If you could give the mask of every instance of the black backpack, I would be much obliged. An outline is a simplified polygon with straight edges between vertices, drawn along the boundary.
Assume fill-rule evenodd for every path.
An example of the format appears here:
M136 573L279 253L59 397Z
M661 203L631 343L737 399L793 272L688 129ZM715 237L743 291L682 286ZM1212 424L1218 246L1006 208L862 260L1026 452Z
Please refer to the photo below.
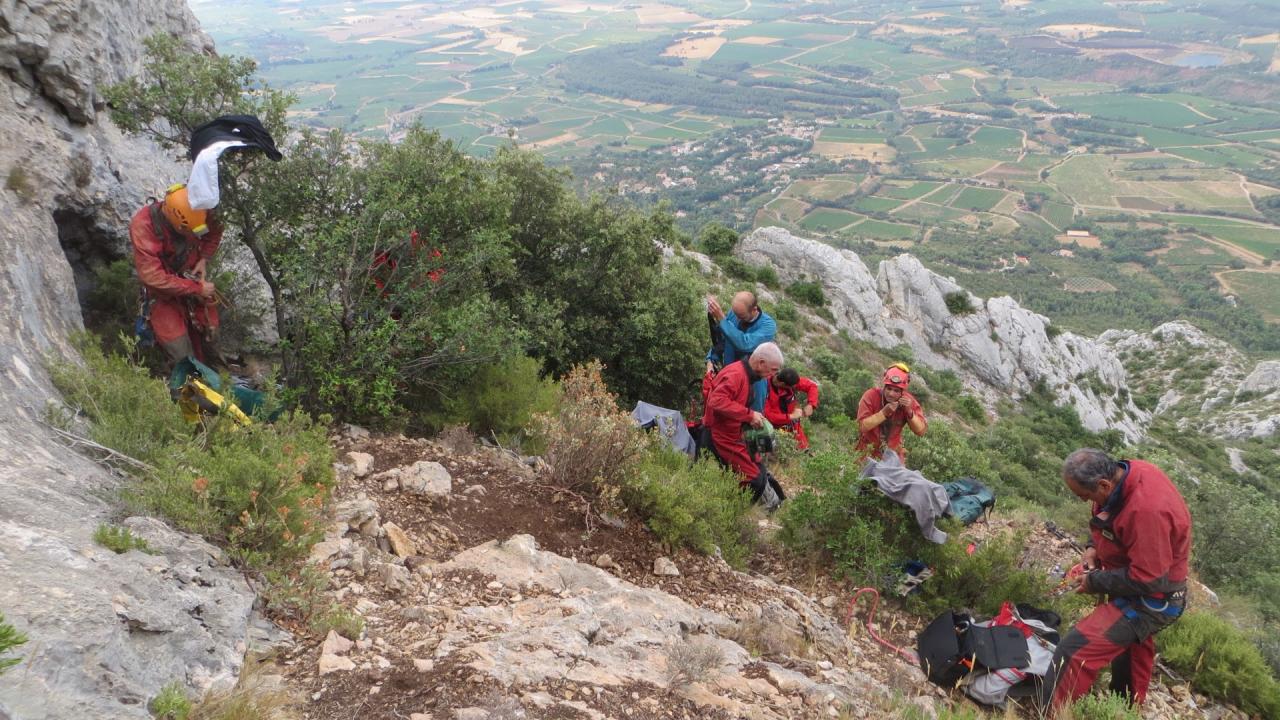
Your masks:
M918 637L917 648L921 666L932 683L951 689L967 674L978 668L990 669L1023 668L1030 664L1030 656L1025 637L1018 628L1009 626L975 627L971 618L966 614L947 611L938 616Z

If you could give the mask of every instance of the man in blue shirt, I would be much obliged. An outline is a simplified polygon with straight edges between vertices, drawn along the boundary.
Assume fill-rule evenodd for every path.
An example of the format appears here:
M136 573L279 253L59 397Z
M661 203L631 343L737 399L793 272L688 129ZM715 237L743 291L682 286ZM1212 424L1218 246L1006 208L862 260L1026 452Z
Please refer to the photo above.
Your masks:
M776 336L776 321L761 310L753 293L744 291L735 294L731 306L731 314L724 312L715 296L707 296L707 313L718 323L718 327L724 338L723 348L717 357L717 348L713 347L707 356L707 373L712 376L719 368L749 357L762 343L774 341ZM768 380L762 380L753 384L751 394L751 409L762 413L768 392Z

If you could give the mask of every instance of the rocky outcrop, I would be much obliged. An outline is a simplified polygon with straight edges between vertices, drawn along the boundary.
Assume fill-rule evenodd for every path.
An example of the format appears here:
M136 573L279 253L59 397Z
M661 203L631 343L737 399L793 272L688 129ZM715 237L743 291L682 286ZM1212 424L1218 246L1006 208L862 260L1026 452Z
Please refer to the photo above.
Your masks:
M185 4L151 0L104 3L81 0L0 0L0 153L0 415L0 611L31 638L19 651L24 660L0 681L0 718L146 718L146 702L163 684L177 680L196 688L234 679L241 662L252 595L242 578L209 545L150 521L130 522L159 554L114 554L93 544L92 532L114 512L107 499L117 479L53 441L36 422L53 395L44 368L45 357L70 357L69 336L82 325L78 295L88 291L89 266L123 255L127 220L146 198L185 176L185 170L152 143L124 137L105 117L101 88L139 69L144 36L169 31L199 47L210 47Z
M1091 339L1066 332L1051 332L1049 319L1023 308L1009 297L982 299L967 292L952 279L927 270L915 257L904 254L880 263L875 276L855 253L796 236L780 228L760 228L740 240L735 252L747 263L772 265L784 283L807 279L821 284L839 328L885 349L904 343L910 346L917 361L929 368L954 370L971 389L992 389L1018 398L1040 383L1056 396L1058 403L1074 406L1085 426L1093 430L1118 429L1135 441L1143 433L1150 416L1134 404L1126 391L1127 373L1113 351ZM954 312L948 306L949 298L953 305L967 304L972 311Z
M1154 404L1154 415L1171 418L1181 427L1210 434L1228 440L1268 437L1280 432L1280 361L1255 362L1227 343L1211 336L1187 322L1176 321L1162 324L1149 332L1109 329L1098 340L1113 350L1129 370L1132 394Z
M432 569L434 576L456 577L469 572L492 578L489 589L518 595L504 603L466 607L456 612L432 653L436 666L464 659L466 666L515 691L561 680L605 689L654 684L711 712L724 711L731 717L776 718L826 715L829 709L866 712L891 691L867 675L844 667L858 652L843 630L802 593L756 578L760 590L775 598L762 605L758 618L738 619L697 607L661 590L633 585L599 568L541 550L532 536L520 535L479 545ZM741 643L743 624L796 638L796 647L809 642L824 660L800 659L774 654L756 661ZM714 660L693 672L682 650L686 646L701 648ZM915 667L902 665L902 674L919 674Z

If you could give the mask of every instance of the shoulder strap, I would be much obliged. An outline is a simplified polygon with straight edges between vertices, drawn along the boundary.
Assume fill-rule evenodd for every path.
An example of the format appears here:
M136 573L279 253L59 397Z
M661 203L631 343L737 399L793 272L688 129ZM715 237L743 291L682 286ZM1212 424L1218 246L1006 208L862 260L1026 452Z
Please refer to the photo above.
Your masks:
M161 245L162 249L166 247L166 242L171 243L173 251L171 255L161 254L161 260L172 274L179 275L185 265L190 248L186 238L179 233L166 233L164 229L167 224L161 212L161 204L158 200L150 205L150 218L155 236Z

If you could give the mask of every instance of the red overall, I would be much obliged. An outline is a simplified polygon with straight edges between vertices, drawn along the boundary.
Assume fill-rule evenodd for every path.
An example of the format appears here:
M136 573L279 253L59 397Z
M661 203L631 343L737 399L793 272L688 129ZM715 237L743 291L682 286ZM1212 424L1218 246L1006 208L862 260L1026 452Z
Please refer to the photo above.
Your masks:
M753 416L750 407L750 395L753 383L760 379L749 369L746 359L728 364L713 378L702 423L709 430L715 453L720 460L734 469L740 476L740 483L744 486L749 485L759 474L759 467L748 451L743 439L744 425L749 424Z
M856 447L861 458L879 457L886 445L897 453L905 464L906 456L902 441L902 432L908 421L914 415L926 422L920 404L910 392L904 391L897 411L879 426L859 435L859 439ZM865 392L859 403L857 417L858 422L877 413L884 407L883 392L881 388L871 388Z
M809 443L800 420L793 420L790 415L796 404L796 392L805 392L808 406L817 407L819 395L818 384L806 377L801 377L794 388L779 385L772 380L769 384L769 394L766 400L763 414L775 428L792 432L796 435L798 449L808 449Z
M215 333L219 326L217 307L200 299L200 282L182 277L182 273L192 270L201 259L210 260L219 247L223 232L221 225L211 223L210 230L204 237L196 239L183 238L164 221L157 204L142 207L134 216L129 227L137 275L153 300L150 312L150 323L157 341L172 357L176 348L186 344L181 341L191 339L191 352L203 362L202 343L188 336L189 321L200 333ZM158 221L161 231L157 233L153 218Z
M1091 535L1100 569L1087 574L1085 591L1106 596L1102 602L1067 634L1056 650L1046 691L1052 690L1052 707L1068 704L1087 693L1104 664L1112 663L1111 691L1126 694L1139 704L1145 701L1155 657L1154 635L1177 619L1185 603L1185 593L1192 524L1187 507L1175 485L1153 464L1132 460L1120 491L1120 501L1105 520L1098 513L1104 509L1094 505L1095 520L1091 524Z

